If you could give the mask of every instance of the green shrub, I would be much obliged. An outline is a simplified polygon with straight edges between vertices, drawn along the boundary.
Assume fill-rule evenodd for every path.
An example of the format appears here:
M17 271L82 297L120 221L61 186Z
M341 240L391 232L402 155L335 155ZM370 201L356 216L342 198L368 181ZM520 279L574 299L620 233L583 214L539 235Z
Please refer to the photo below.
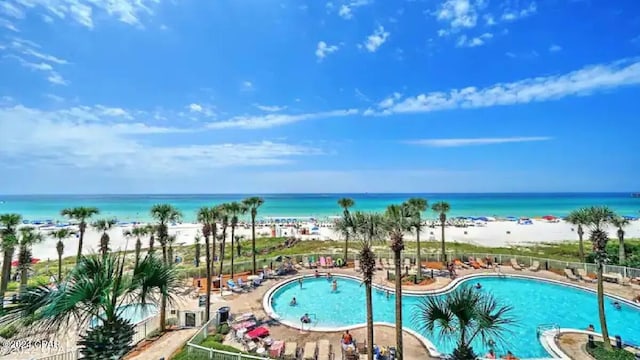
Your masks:
M176 326L178 323L178 319L176 318L170 318L165 321L167 327L174 326Z
M603 343L601 342L595 342L595 347L591 348L587 346L586 348L588 353L594 358L598 360L635 360L634 354L628 351L622 349L618 349L606 350L602 347Z
M173 357L172 356L172 360L208 360L210 359L208 354L201 353L194 351L191 353L189 353L188 347L184 347L182 350Z
M199 345L205 347L213 349L218 350L235 353L248 354L248 353L229 345L225 345L216 340L220 338L216 337L221 334L217 334L212 336L210 336L203 340Z
M230 328L228 324L224 323L217 327L217 333L224 335L226 335L230 332Z
M7 286L7 292L14 292L18 290L19 288L19 283L17 282L9 282Z
M213 336L213 340L220 343L223 343L225 336L221 334L216 334Z
M14 325L8 325L1 328L0 329L0 337L7 339L11 338L17 334L18 330Z

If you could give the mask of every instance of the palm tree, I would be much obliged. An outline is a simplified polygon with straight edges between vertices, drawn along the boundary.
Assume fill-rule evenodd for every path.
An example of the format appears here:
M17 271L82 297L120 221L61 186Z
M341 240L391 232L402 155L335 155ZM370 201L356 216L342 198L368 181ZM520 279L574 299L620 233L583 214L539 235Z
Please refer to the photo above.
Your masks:
M200 244L201 237L197 234L194 238L194 264L196 268L198 268L200 264L201 250L201 242Z
M32 255L32 246L44 241L44 236L33 227L24 227L20 229L20 236L18 246L19 250L18 259L18 266L17 268L20 272L20 294L24 294L26 290L28 282L28 271L30 270L33 258Z
M146 224L148 225L144 226L146 235L149 235L149 244L148 253L150 253L154 251L155 239L155 235L157 231L157 227L155 225L151 224Z
M353 207L355 204L354 200L350 198L340 198L337 202L339 206L343 209L343 218L347 227L351 226L351 222L349 208ZM348 249L349 235L349 231L342 232L345 237L344 260L345 265L348 260Z
M212 222L211 223L211 267L212 277L216 273L215 269L216 249L216 239L220 237L217 233L217 221L223 219L223 209L219 206L215 206L210 208Z
M425 296L417 307L417 311L414 315L414 322L425 332L432 335L438 334L442 341L455 341L456 345L451 358L457 360L473 360L478 359L472 346L475 339L479 337L485 344L488 339L504 342L503 334L509 331L508 327L516 321L512 316L512 307L500 305L496 298L490 292L477 291L471 287L464 286L444 296Z
M404 205L391 205L386 208L384 223L384 227L390 238L391 242L391 249L394 253L395 283L395 293L396 334L397 360L403 360L402 324L402 289L401 258L404 247L403 237L405 232L410 230L412 225L410 209Z
M228 205L227 203L216 206L221 224L222 229L222 233L219 239L221 241L220 248L220 262L219 269L220 267L219 275L221 280L220 287L222 291L222 281L223 271L224 255L226 243L226 231L229 224L229 214L227 210Z
M212 208L203 207L198 210L197 217L197 221L202 224L202 233L204 237L205 243L206 272L206 280L207 282L205 287L206 295L205 321L210 321L210 307L212 276L211 270L212 264L211 260L210 241L211 231L213 220Z
M99 219L92 223L92 227L99 231L102 231L100 242L100 252L104 257L109 250L109 244L110 238L107 232L109 230L116 224L116 219Z
M373 278L376 268L376 257L373 251L373 243L382 242L384 237L383 224L383 218L381 214L355 212L352 217L352 223L355 237L360 238L360 248L359 253L360 269L362 273L363 283L365 284L366 304L367 315L366 319L367 323L367 336L368 360L373 360L374 333L373 320L372 288Z
M148 226L136 226L130 230L126 230L123 234L127 237L136 237L135 250L135 265L136 267L140 260L140 256L142 248L142 244L141 237L142 237L148 234L150 230Z
M443 259L443 263L446 264L447 262L445 250L445 226L447 217L446 213L450 211L450 206L447 202L443 201L439 201L432 205L432 210L437 213L439 213L439 218L441 226L441 250Z
M596 266L597 276L597 291L599 318L602 331L603 345L604 349L611 349L610 339L606 322L604 303L603 272L604 265L609 259L606 251L606 247L608 240L608 235L603 228L608 223L616 216L608 207L592 207L579 210L584 211L590 231L590 239L592 243Z
M238 223L238 215L246 213L247 209L242 203L234 202L236 201L226 204L226 210L230 217L231 235L231 279L234 275L234 259L235 229Z
M584 233L583 226L588 225L588 221L586 211L583 209L578 209L569 213L565 220L572 224L577 226L577 232L579 239L579 256L582 262L586 261L585 260L585 256L583 238Z
M426 199L422 198L409 198L406 203L412 210L412 227L415 229L416 233L417 259L417 265L418 271L416 275L419 280L421 277L421 254L420 239L420 235L422 228L422 223L421 214L428 209L428 203Z
M68 238L74 234L68 228L61 228L50 233L54 238L58 240L56 245L56 249L58 254L58 275L57 280L58 282L62 281L62 257L64 250L64 240Z
M168 232L168 224L180 221L182 217L182 213L176 208L169 204L157 204L152 206L150 211L153 218L158 221L157 228L156 228L163 253L163 259L166 263L170 263L167 252L167 243L169 235Z
M134 324L124 317L123 311L127 310L126 304L134 304L145 307L149 304L158 304L159 298L167 298L173 301L173 295L179 283L176 271L152 254L148 254L130 273L124 271L125 256L111 253L104 256L95 256L81 257L77 265L60 285L52 289L44 286L30 289L21 300L4 319L9 323L18 323L20 319L33 314L37 320L31 326L38 330L51 331L76 325L84 327L92 325L86 333L80 336L78 343L83 359L120 359L131 350L134 331Z
M11 270L11 264L15 251L15 249L18 243L17 227L21 222L23 216L13 213L8 214L0 214L0 225L3 229L0 229L0 236L2 239L0 245L3 251L2 274L0 281L0 299L4 299L4 295L7 289L8 284L10 280ZM0 314L3 306L3 301L0 301Z
M69 218L70 219L79 221L79 241L76 262L80 261L79 259L82 254L82 249L85 231L87 226L87 222L91 217L100 213L99 209L95 207L77 207L73 208L66 208L61 211L61 215Z
M618 263L622 265L624 264L626 257L624 245L624 239L625 233L624 228L629 224L629 220L623 217L616 216L611 219L611 225L617 228L617 235L619 242L619 259Z
M167 248L167 244L169 236L167 224L179 221L183 217L180 211L171 205L167 204L157 204L152 206L150 211L153 218L157 220L158 224L156 228L162 248L162 257L163 261L167 266L171 266L171 264L168 260ZM164 333L166 318L167 297L163 295L160 300L160 331Z
M250 211L251 218L252 240L252 274L257 274L256 261L256 247L255 224L256 218L259 207L264 204L264 199L260 197L250 197L243 200L242 202L246 208Z
M175 243L177 238L175 234L171 235L169 235L167 239L167 250L168 264L173 264L174 262L174 257L173 246Z

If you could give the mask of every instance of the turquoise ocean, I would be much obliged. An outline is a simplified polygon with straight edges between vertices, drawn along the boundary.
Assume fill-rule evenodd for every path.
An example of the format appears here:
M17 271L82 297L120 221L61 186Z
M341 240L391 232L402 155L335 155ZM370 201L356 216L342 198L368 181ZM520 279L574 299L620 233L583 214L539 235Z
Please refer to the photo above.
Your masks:
M638 216L640 208L640 197L633 198L630 193L484 193L464 194L460 193L413 194L265 194L259 195L266 201L259 211L259 218L270 217L288 218L293 217L314 217L319 219L339 215L341 211L336 201L343 196L355 199L355 210L382 212L388 205L400 203L411 197L424 197L431 203L442 200L449 202L451 206L450 217L463 216L535 217L544 215L565 216L574 209L587 206L604 205L608 206L621 215ZM193 222L198 208L237 200L256 195L250 194L213 194L147 195L0 195L0 213L18 212L27 220L63 220L59 214L62 208L81 206L93 206L99 208L101 212L100 217L113 217L121 221L150 221L149 209L152 205L162 203L172 204L182 211L185 222ZM429 211L424 215L428 218L437 217L433 212Z

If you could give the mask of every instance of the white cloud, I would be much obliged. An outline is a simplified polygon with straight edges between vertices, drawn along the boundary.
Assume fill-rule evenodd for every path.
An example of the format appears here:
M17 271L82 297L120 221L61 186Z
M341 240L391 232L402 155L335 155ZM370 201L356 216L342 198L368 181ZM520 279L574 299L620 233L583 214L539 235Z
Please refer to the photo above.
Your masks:
M493 38L493 34L489 33L485 33L477 37L468 38L466 35L459 35L456 45L458 47L476 47L481 46L485 44L487 40Z
M63 102L66 100L62 97L54 94L44 94L43 96L55 102Z
M558 52L562 50L562 47L558 45L554 44L549 47L549 52Z
M55 72L51 72L47 78L48 81L53 84L58 85L68 85L68 81L63 78L59 73Z
M612 63L589 66L566 74L532 78L509 83L500 83L484 88L468 87L461 89L454 89L447 92L435 92L418 95L389 103L385 103L381 106L382 114L403 113L421 113L460 108L478 108L511 105L555 100L570 96L585 95L600 91L634 85L640 85L640 59L626 59Z
M254 104L254 106L260 110L267 112L279 112L284 110L288 107L284 106L270 106L266 105Z
M247 143L214 143L199 145L184 145L181 141L163 140L162 144L154 140L153 134L175 133L193 130L149 126L137 119L133 122L119 122L119 115L132 113L116 107L110 108L102 106L83 106L53 111L48 111L17 105L0 107L0 163L20 163L20 167L52 167L64 171L75 172L71 169L94 169L106 172L118 171L133 176L146 172L146 176L160 174L188 175L214 167L234 167L276 165L289 162L296 157L322 154L321 150L313 147L269 141L254 141Z
M246 80L242 82L242 90L246 91L250 91L254 89L254 84L250 81Z
M15 32L19 32L18 28L11 22L10 21L6 19L0 18L0 27L2 27L8 30Z
M44 10L47 12L41 15L45 21L52 22L55 18L61 20L70 20L88 28L94 28L94 18L112 17L124 23L131 25L141 25L141 16L145 14L149 15L153 14L152 7L160 2L160 0L111 0L107 1L103 0L4 0L0 8L1 11L15 15L23 14L30 11L37 11Z
M25 15L22 9L14 4L6 0L1 3L0 4L0 13L1 13L10 17L21 19L25 17Z
M394 105L395 101L396 101L402 97L402 94L395 92L390 96L381 101L378 105L378 107L383 108L389 108Z
M494 18L493 15L489 14L487 14L483 16L483 17L487 26L492 26L497 25L497 23Z
M537 12L537 6L535 2L531 2L528 7L520 9L508 9L502 14L501 19L505 21L513 21L533 15Z
M510 143L536 142L553 140L551 137L543 137L538 136L534 137L516 137L494 138L458 138L436 139L427 139L407 141L410 144L431 147L458 147L469 146L486 145Z
M232 128L249 129L257 129L268 128L303 121L316 119L341 117L358 114L357 109L349 109L345 110L338 110L314 113L292 114L270 114L258 116L237 116L227 120L214 122L209 123L207 127L213 129L228 129Z
M439 21L446 22L452 29L467 28L472 28L476 26L479 13L486 5L484 0L445 0L434 14Z
M211 117L211 116L215 115L214 108L213 106L204 104L192 103L187 106L187 108L191 114L201 114L207 117Z
M382 45L388 40L390 33L386 31L381 24L377 29L374 30L373 34L369 35L367 39L363 45L369 52L376 52L378 48Z
M316 49L315 54L319 61L323 60L327 55L335 52L338 50L338 46L334 45L328 45L327 43L323 41L319 41Z
M195 112L201 112L203 109L201 105L194 103L193 103L188 106L188 107L190 111Z
M369 4L373 1L367 0L355 0L345 4L341 5L338 11L338 15L344 19L353 19L353 10L359 7L361 7ZM332 3L327 3L327 9L330 10L334 7Z

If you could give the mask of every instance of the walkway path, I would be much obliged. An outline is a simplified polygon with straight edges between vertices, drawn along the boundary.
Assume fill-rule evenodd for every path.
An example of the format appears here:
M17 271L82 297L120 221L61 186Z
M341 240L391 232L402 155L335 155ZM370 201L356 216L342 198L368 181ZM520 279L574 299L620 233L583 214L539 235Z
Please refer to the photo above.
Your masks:
M168 332L159 339L155 341L147 348L142 352L135 356L129 358L126 360L158 360L163 358L167 360L184 346L190 337L191 338L199 329L185 329L183 330L179 330Z

